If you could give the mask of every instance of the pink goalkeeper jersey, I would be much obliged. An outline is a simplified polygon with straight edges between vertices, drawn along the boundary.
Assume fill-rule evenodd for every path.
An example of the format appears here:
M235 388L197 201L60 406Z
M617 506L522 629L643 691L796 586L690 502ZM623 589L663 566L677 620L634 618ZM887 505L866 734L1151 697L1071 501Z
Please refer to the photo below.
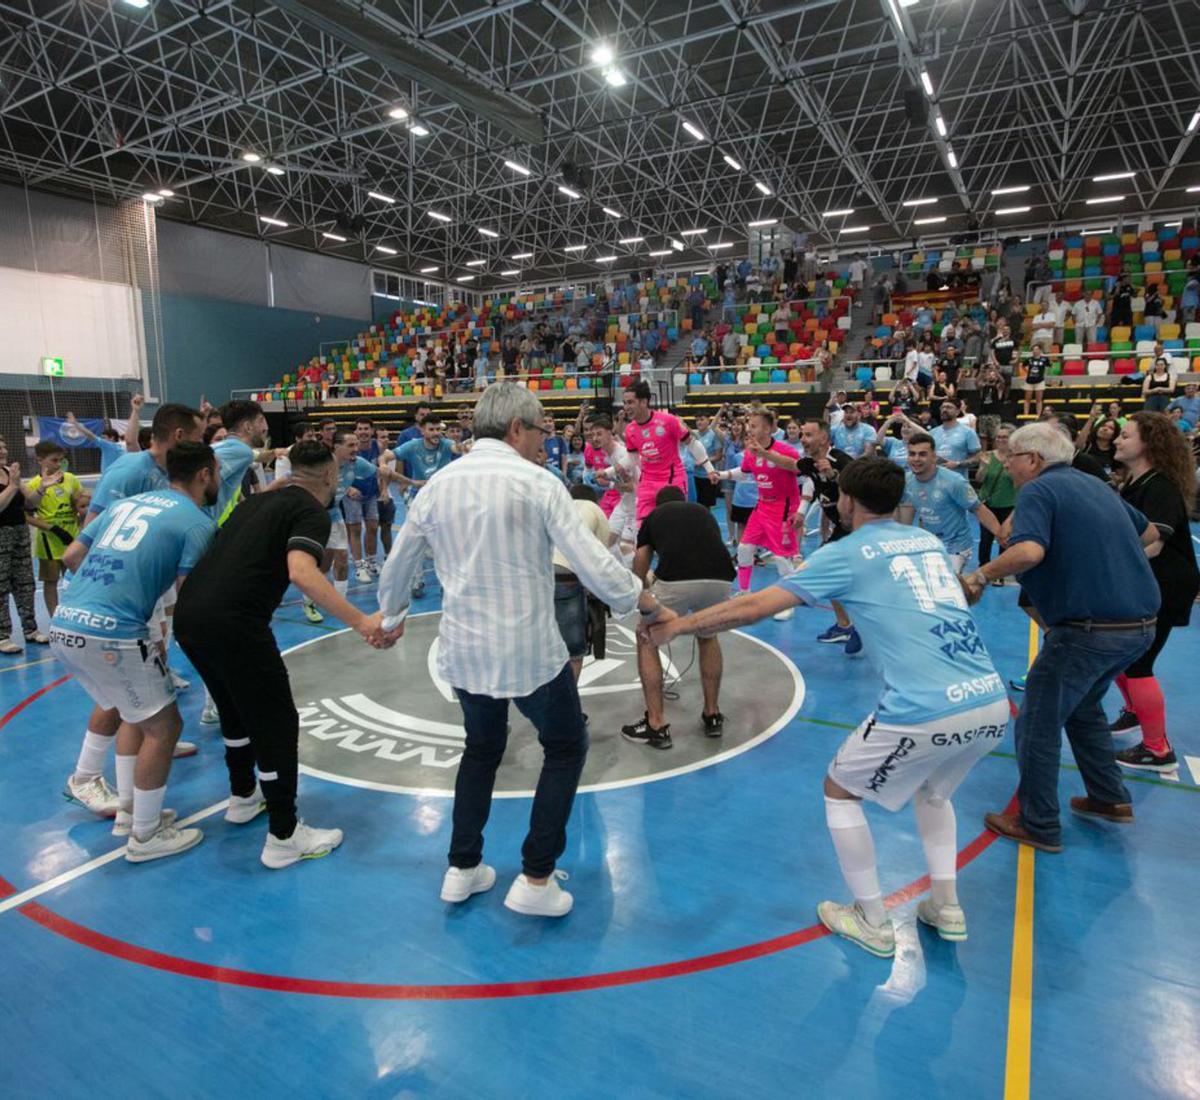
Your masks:
M628 451L640 455L641 484L648 483L663 486L679 480L682 472L682 462L679 451L681 441L687 437L689 431L678 417L661 410L653 412L645 423L630 422L626 427L625 446Z
M754 455L748 448L743 455L741 467L742 471L754 474L758 492L758 506L766 510L779 513L784 518L793 516L799 507L800 495L797 472L773 464L764 457ZM773 440L767 449L794 460L799 457L798 452L786 444Z

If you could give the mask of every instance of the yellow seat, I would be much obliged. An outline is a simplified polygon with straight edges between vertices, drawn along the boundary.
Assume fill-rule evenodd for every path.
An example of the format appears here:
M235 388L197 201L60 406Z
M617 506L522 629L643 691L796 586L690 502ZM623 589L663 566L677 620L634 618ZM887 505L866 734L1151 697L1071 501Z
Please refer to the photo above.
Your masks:
M1132 333L1131 327L1127 326L1115 326L1110 331L1110 339L1113 343L1126 342L1130 341Z
M1180 338L1181 326L1177 323L1167 323L1159 326L1158 335L1161 340L1172 340Z

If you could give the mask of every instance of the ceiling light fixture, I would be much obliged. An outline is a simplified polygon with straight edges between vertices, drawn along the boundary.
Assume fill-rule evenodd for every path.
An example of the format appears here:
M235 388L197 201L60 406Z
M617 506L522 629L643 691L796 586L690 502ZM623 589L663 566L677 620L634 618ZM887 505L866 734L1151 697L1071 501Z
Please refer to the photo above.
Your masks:
M530 252L524 252L526 253L515 254L510 256L510 259L515 260L520 260L532 258L534 254Z
M755 181L754 185L763 195L770 196L772 192L768 185L759 181Z
M1091 236L1108 234L1112 232L1112 226L1107 227L1101 227L1081 230L1081 236Z
M1200 186L1193 186L1186 188L1186 193L1193 193L1200 192Z
M341 243L346 243L348 238L326 231L321 234L323 238L335 241Z
M561 193L573 199L579 199L582 197L580 193L570 188L563 185L558 185L557 190Z
M644 237L640 236L634 236L636 237L631 237L619 239L618 243L622 245L627 245L636 243L640 243L644 241Z
M123 0L127 5L136 9L144 9L149 6L149 0Z
M627 79L624 73L618 67L608 67L603 73L605 79L608 84L613 87L619 87L623 86L627 83Z
M369 197L388 204L395 204L397 200L394 198L384 194L372 191L368 191L368 197Z
M504 165L510 169L524 176L529 176L532 174L530 169L527 168L520 164L510 160L505 160Z
M496 239L501 235L496 231L492 229L484 227L478 227L479 234L489 238Z
M467 275L463 275L456 278L456 282L465 282L474 280L475 276L472 274Z
M773 225L778 223L778 219L771 218L773 219L764 219L753 221L747 224L752 228L758 228Z
M283 220L266 216L259 216L259 220L265 224L277 227L284 228L288 227L288 223Z
M285 170L281 167L276 165L268 165L265 170L269 174L275 176L282 176L285 174Z
M854 208L848 208L836 210L826 211L823 215L823 217L828 218L847 216L854 214Z
M660 257L673 254L671 249L667 249L665 250L656 250L648 252L648 255L652 257Z
M1031 189L1029 185L1015 185L996 189L994 189L990 192L993 197L1026 192Z
M1193 115L1186 128L1186 132L1189 133L1194 132L1200 125L1200 108Z
M623 218L623 215L617 210L607 207L602 207L602 211L607 215L618 219Z
M742 171L744 166L728 154L723 154L723 159L727 165L738 171Z
M695 125L685 120L682 123L683 129L691 135L696 141L703 141L707 140L705 134Z
M1032 209L1027 205L996 209L995 214L999 216L1027 213Z
M376 250L387 255L397 255L397 250L388 246L378 244L374 246Z
M948 149L947 154L947 159L951 169L958 169L958 161L956 156L952 149Z
M449 216L437 211L430 210L427 211L428 215L444 223L450 223L452 219Z
M694 228L682 231L681 231L680 235L684 237L702 235L707 233L710 230L706 227L704 228Z
M947 136L947 128L944 119L940 113L935 116L935 127L939 135L944 138Z
M404 107L398 106L387 111L388 117L398 121L408 119L409 113Z
M865 226L844 227L839 231L844 234L863 232L867 231L872 227L863 225Z
M520 274L520 269L511 269L507 270L501 271L501 276L505 277L512 276L516 276Z
M591 56L592 62L598 66L609 66L615 61L615 52L611 46L605 43L600 43L593 50Z
M429 135L430 131L427 127L417 122L412 122L409 126L410 133L417 137L424 137Z
M1125 197L1124 195L1113 195L1111 196L1099 196L1085 200L1086 205L1096 205L1109 203L1123 201Z
M733 242L715 242L707 245L710 250L718 250L733 247Z
M578 245L565 246L563 251L569 253L579 252L585 250L587 246L586 244L576 244Z
M1092 178L1092 182L1106 182L1124 179L1132 178L1137 174L1133 171L1125 171L1100 175Z
M934 92L932 81L930 75L926 70L922 70L920 74L920 80L928 97L933 98Z
M617 258L614 254L609 256L598 257L593 261L597 263L606 263L615 262Z
M475 259L470 261L466 261L465 266L469 266L473 267L482 266L488 262L484 259Z
M157 193L161 198L166 199L175 197L175 192L168 188L160 188Z
M931 216L933 217L919 218L914 220L915 225L937 224L947 221L947 216Z
M901 206L913 207L936 204L939 200L935 197L922 198L903 200Z
M159 204L164 201L164 197L162 195L152 192L147 192L142 195L143 201L148 204L155 205Z
M440 268L433 266L431 267L426 267L420 269L419 273L424 274L429 274L436 273Z
M263 159L260 155L251 151L246 151L241 154L242 160L248 163L258 163Z

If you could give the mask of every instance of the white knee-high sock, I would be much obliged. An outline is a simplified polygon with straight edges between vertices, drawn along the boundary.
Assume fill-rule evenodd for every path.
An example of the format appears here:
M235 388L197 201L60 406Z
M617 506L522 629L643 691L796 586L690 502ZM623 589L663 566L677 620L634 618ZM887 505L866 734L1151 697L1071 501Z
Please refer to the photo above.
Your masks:
M132 812L134 794L134 776L137 754L125 755L118 753L115 757L116 780L120 809L126 812Z
M88 729L83 740L77 760L74 777L77 783L82 783L101 775L108 752L115 743L115 736L100 734Z
M142 841L146 840L158 830L166 789L166 785L150 790L134 789L132 830L133 836Z
M825 802L827 823L844 879L869 922L877 927L885 924L887 919L877 875L875 850L872 836L860 801L826 798Z
M949 799L931 797L919 790L913 802L918 829L923 845L930 874L932 898L938 905L959 905L956 890L957 859L956 842L956 815Z

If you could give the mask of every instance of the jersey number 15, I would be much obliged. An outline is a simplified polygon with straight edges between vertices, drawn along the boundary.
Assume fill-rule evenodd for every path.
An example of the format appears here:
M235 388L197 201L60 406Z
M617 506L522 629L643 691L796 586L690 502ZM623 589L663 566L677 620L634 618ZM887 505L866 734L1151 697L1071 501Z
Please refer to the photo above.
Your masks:
M109 548L121 551L133 551L148 532L147 520L161 512L162 508L126 501L113 507L113 517L104 534L96 545L101 548Z

